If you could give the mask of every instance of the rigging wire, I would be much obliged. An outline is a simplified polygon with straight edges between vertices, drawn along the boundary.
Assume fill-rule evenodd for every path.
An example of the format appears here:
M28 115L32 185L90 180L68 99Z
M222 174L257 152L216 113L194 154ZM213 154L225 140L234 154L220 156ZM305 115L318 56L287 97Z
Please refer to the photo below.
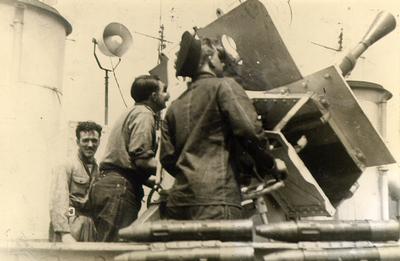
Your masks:
M163 50L165 47L165 42L169 42L164 39L164 27L162 23L162 0L160 0L159 3L160 3L159 16L159 25L160 29L159 31L160 35L158 53L158 63L162 62L161 61L161 54ZM159 170L157 174L158 174L158 181L157 183L161 186L164 176L164 170L161 164L159 162L159 166L157 166ZM160 123L159 121L160 125L162 122L162 118L160 114ZM158 160L160 156L159 152L160 153L158 149Z
M121 90L120 85L115 72L115 68L113 64L113 62L111 58L112 57L109 57L111 65L113 76L114 79L116 83L117 87L119 91L120 96L126 108L128 107Z
M133 31L134 33L150 38L158 40L161 40L161 38L150 35L136 31ZM169 43L173 44L174 42L166 40L167 39L163 39L163 41Z
M288 0L287 3L289 8L290 14L290 21L289 25L292 25L293 19L293 14L292 7L290 1L291 0Z

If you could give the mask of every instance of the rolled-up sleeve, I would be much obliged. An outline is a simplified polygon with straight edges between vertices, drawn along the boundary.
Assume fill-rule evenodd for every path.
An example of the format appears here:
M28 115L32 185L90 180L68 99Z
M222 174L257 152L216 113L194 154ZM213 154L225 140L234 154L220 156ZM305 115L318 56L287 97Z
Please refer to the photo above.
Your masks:
M51 186L50 195L50 214L51 222L53 226L55 232L70 232L67 215L69 206L69 188L70 176L68 172L68 168L65 166L59 166L54 168L52 172Z
M128 151L132 162L138 159L147 159L155 156L155 123L154 114L150 113L139 113L134 119L130 121L129 128L131 130L128 145Z

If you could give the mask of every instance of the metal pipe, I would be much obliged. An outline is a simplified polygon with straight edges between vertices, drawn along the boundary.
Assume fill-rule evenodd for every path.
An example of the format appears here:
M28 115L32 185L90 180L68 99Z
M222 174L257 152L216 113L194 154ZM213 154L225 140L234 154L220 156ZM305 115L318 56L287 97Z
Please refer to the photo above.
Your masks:
M397 220L400 220L400 200L397 200L397 211L396 216Z
M21 64L22 42L22 34L24 22L24 11L26 7L25 5L20 3L16 3L15 6L15 10L13 22L12 26L14 30L13 39L13 58L11 82L14 86L19 80L20 68Z
M104 70L105 72L105 125L108 125L108 92L109 82L109 78L108 74L109 70Z
M95 38L93 38L92 41L94 45L93 50L93 54L97 63L99 68L104 71L105 71L105 125L108 125L108 94L109 78L108 74L111 70L104 68L101 64L97 56L96 52L96 48L97 42ZM119 60L119 61L115 67L114 66L113 71L119 64L121 60Z
M397 206L396 212L397 220L400 216L400 173L395 171L394 169L389 169L385 167L379 167L378 170L380 174L379 181L380 185L381 201L381 207L382 219L385 220L389 219L389 208L390 194L396 200ZM380 126L379 130L385 143L387 140L387 97L383 97L378 105L380 111L379 115L380 123L379 121Z
M384 166L378 166L377 168L379 175L379 184L380 200L381 220L388 220L389 218L389 195L388 176L387 171L388 173L388 168Z
M348 249L344 248L340 249L308 250L295 250L283 251L274 253L264 256L264 261L294 261L292 260L301 261L338 260L347 261L369 260L394 261L398 261L400 257L400 246L395 246L393 247L379 247L357 248L352 248Z
M398 221L391 220L389 221L379 221L354 220L350 221L306 221L288 222L272 223L265 225L256 226L256 233L261 236L267 238L282 241L292 242L309 241L397 241L400 237L400 225Z
M379 180L380 203L381 217L382 220L389 220L389 185L388 168L384 166L378 166ZM386 138L387 134L386 129L387 120L386 109L387 101L386 103L387 98L383 96L378 104L378 128L381 135L385 143L387 142Z
M119 230L119 237L140 242L155 242L174 240L198 240L245 241L251 241L253 230L253 224L252 220L209 220L187 221L178 221L165 220L161 221L148 222L143 224L133 224L123 229Z
M227 248L217 247L209 248L204 248L183 249L163 250L134 251L124 254L118 256L113 260L122 261L159 261L157 260L171 261L180 260L180 261L203 260L235 261L248 261L254 260L254 249L251 247L225 247Z

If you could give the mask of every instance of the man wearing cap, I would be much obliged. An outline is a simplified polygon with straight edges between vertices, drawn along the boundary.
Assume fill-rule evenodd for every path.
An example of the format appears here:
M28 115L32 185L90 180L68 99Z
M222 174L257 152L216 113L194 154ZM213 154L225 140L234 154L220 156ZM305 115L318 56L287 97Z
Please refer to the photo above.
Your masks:
M134 106L122 114L117 120L111 130L103 159L100 165L100 175L94 184L90 196L91 205L94 212L96 226L98 233L98 241L110 242L118 240L118 230L129 225L136 219L141 206L141 201L143 197L143 190L142 185L147 182L150 176L155 175L156 169L155 155L157 146L156 141L156 113L164 109L169 96L163 83L155 76L142 75L136 78L131 87L131 95L135 102Z
M89 121L85 122L79 122L75 130L76 140L78 147L78 154L72 159L54 169L52 178L50 206L50 222L49 240L53 242L96 241L96 232L88 204L88 195L92 181L99 175L98 166L94 157L100 142L102 127L94 122Z
M182 37L180 49L177 56L176 67L176 75L193 78L187 90L176 100L168 108L162 127L160 158L163 167L176 179L168 195L165 212L167 218L187 220L218 219L241 219L241 197L239 185L237 181L237 166L234 159L234 145L237 141L252 157L259 173L264 173L274 174L275 161L266 151L268 143L260 124L257 120L257 115L252 103L241 86L233 78L222 77L224 66L220 59L221 55L216 46L210 39L199 40L192 36L189 32L185 32Z

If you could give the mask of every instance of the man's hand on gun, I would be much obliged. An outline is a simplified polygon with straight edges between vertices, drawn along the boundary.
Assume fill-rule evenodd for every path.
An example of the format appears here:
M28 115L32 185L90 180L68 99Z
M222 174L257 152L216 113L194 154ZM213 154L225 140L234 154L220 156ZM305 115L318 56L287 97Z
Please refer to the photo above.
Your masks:
M288 174L287 169L285 162L280 159L276 158L275 161L274 173L273 174L274 178L278 180L282 180L286 179Z
M287 168L285 162L278 158L275 158L274 160L274 164L273 168L269 169L265 169L259 172L260 177L262 177L266 183L266 181L270 181L274 179L277 181L285 180L286 179L288 174L287 172Z
M152 176L144 182L144 185L148 187L157 191L159 191L161 187L160 184L156 183L158 182L156 181L154 176Z

